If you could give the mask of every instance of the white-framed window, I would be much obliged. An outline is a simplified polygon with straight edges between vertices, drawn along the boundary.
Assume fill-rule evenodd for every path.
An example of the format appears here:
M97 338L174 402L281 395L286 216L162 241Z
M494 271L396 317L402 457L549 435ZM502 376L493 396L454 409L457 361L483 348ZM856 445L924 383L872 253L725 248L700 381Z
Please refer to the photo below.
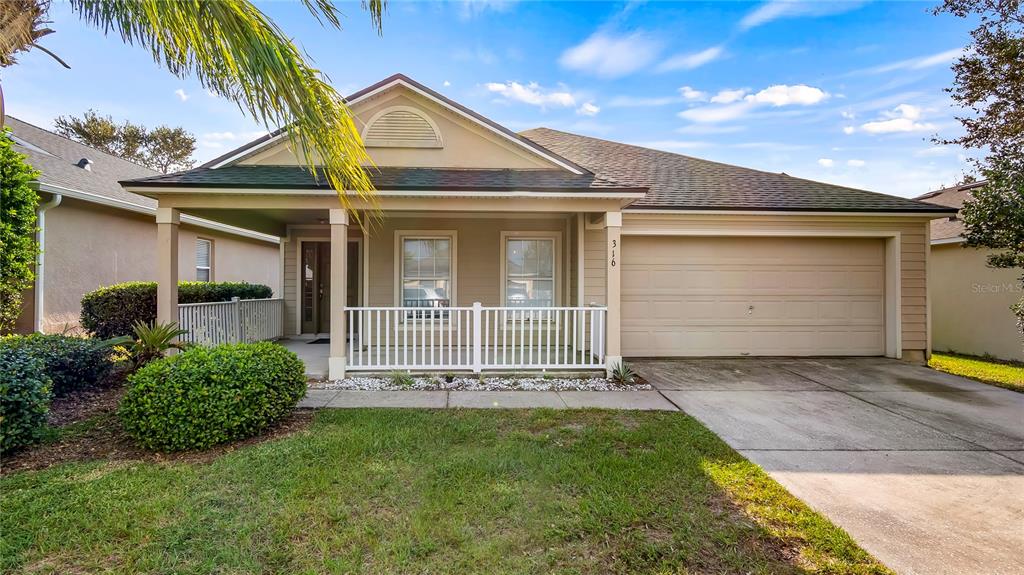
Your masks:
M208 239L198 238L196 241L196 280L208 282L212 280L213 276L212 272L213 258L213 241Z
M552 307L558 304L557 280L560 256L558 232L547 233L502 232L502 257L503 273L502 297L504 306L517 308Z
M423 308L444 308L454 305L455 295L456 237L454 232L399 232L397 238L397 254L398 280L397 291L398 305L402 307Z

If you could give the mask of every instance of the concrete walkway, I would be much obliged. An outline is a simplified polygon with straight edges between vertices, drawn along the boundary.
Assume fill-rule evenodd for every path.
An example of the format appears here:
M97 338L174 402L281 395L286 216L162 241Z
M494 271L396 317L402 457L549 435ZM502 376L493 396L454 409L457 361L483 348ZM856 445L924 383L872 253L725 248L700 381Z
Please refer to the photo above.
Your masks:
M556 409L575 408L589 408L678 411L676 407L658 391L593 392L579 391L544 392L540 391L359 391L310 389L298 406L308 408L552 408Z
M1024 395L892 359L779 359L661 361L635 362L635 369L685 412L699 420L747 458L763 468L784 487L851 534L858 543L899 574L1024 574Z

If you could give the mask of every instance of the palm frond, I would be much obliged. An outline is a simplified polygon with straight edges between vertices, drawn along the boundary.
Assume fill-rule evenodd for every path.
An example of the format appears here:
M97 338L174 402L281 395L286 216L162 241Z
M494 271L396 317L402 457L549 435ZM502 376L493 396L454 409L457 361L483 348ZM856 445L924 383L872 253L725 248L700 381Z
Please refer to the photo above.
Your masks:
M50 21L45 19L50 4L49 0L2 0L0 4L0 67L12 66L16 61L15 54L35 48L40 49L58 61L65 67L70 67L52 52L38 45L37 41L41 38L52 33L51 29L42 26Z
M309 63L282 31L248 0L180 0L172 2L156 0L71 0L71 6L83 19L108 33L117 32L127 44L137 44L150 52L156 62L180 78L193 76L207 89L235 102L242 110L271 130L286 128L292 149L311 172L337 190L343 207L352 211L357 222L363 223L346 191L373 204L375 197L372 182L363 165L373 165L364 148L352 116L343 99ZM339 14L330 0L304 0L305 5L322 21L338 27ZM383 0L368 0L366 6L375 25L379 28L384 6Z

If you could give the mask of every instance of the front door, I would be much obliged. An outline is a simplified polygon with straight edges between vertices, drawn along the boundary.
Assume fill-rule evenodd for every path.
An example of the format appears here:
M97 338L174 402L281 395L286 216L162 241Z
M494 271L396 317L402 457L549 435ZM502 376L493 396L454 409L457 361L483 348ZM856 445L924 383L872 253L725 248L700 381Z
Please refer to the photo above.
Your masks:
M302 281L301 301L302 332L314 334L320 333L325 334L330 332L331 301L330 303L331 259L330 241L304 241L302 245L301 277ZM350 240L347 245L348 253L348 275L348 295L346 304L351 307L358 305L359 269L359 243Z

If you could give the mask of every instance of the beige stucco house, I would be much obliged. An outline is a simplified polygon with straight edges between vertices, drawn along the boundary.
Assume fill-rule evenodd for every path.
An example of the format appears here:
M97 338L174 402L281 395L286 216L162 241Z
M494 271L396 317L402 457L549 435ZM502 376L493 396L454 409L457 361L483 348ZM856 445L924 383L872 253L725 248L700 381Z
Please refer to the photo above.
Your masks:
M1024 360L1024 341L1016 324L1016 318L1009 308L1023 297L1019 270L990 268L985 261L991 250L964 247L964 225L956 213L946 217L932 221L929 269L929 282L931 286L933 349L939 351L953 351L977 356L989 355L1003 359ZM973 189L983 186L983 181L935 191L917 198L922 201L960 210Z
M335 192L300 166L285 134L270 134L189 172L123 181L126 190L158 200L160 316L173 320L181 217L189 215L282 236L286 327L291 337L329 339L330 377L362 369L490 370L612 367L624 357L844 355L893 357L922 362L928 351L927 251L930 220L951 212L945 207L541 128L517 134L400 74L351 95L348 100L374 164L370 170L378 192L375 206L350 195L350 205L370 225L362 229L340 204Z
M15 147L40 174L33 184L40 197L39 218L39 241L43 251L37 263L35 287L26 293L15 331L22 333L35 331L60 332L78 325L82 295L99 287L132 280L155 280L157 276L157 201L124 190L117 181L124 179L155 176L158 172L86 146L7 115L5 122ZM280 293L280 245L278 237L189 216L183 219L179 238L178 277L182 280L243 281L268 285Z

